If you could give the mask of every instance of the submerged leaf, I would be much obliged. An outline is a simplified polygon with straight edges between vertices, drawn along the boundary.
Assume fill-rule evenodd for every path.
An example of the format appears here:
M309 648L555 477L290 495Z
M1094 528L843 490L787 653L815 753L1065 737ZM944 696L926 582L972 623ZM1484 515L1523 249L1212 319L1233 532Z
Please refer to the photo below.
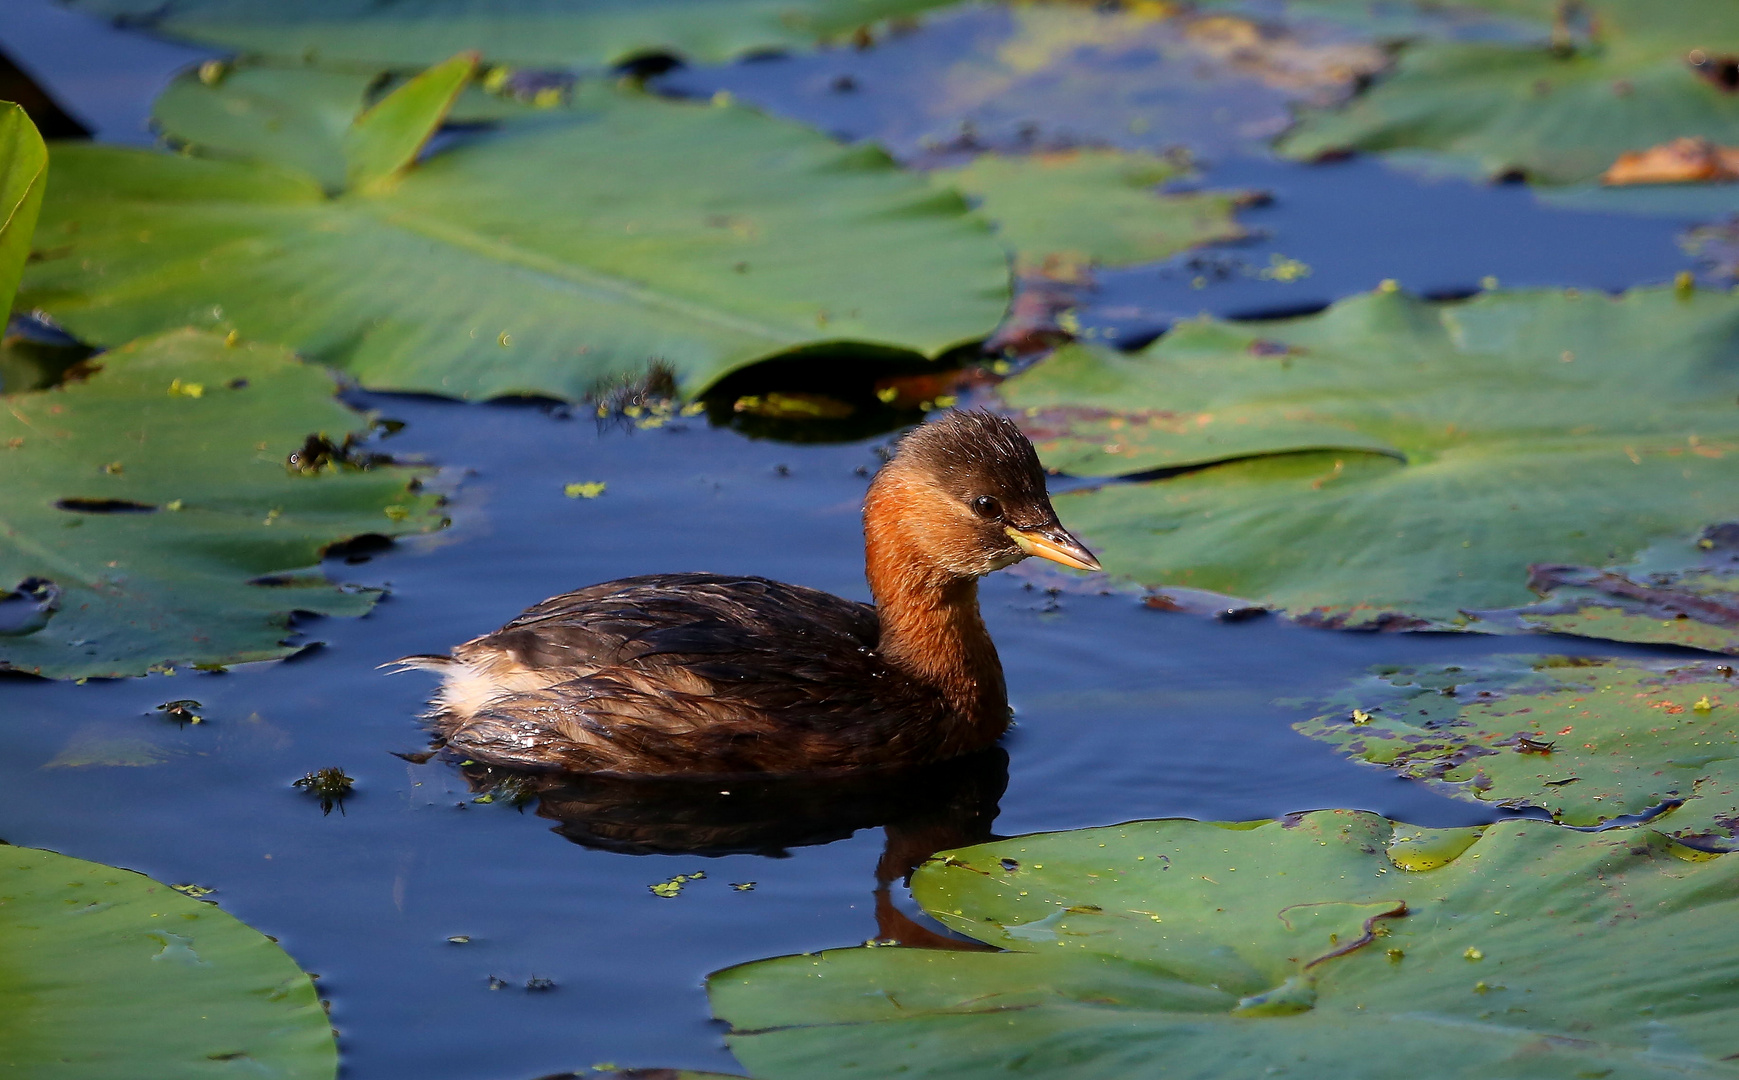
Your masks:
M276 144L238 126L205 125L206 149L246 153L259 161L220 161L103 146L59 145L40 243L48 255L28 275L26 298L87 340L107 345L187 322L282 344L355 374L366 386L474 397L529 393L577 399L609 379L639 378L655 365L670 370L689 394L758 359L825 346L831 355L932 356L993 329L1007 301L1007 260L986 227L957 197L903 173L877 150L847 150L816 133L739 108L678 103L591 85L566 109L531 109L508 104L492 131L457 139L384 190L327 195L317 179L292 168L309 156L313 137ZM294 80L282 72L271 83L278 94L294 95Z
M1430 303L1384 291L1345 300L1317 316L1270 322L1186 321L1137 355L1074 346L1001 387L1048 466L1079 475L1139 477L1057 497L1056 507L1113 572L1150 585L1179 585L1261 600L1299 617L1341 625L1466 626L1472 612L1530 604L1530 567L1542 564L1598 566L1627 562L1652 544L1696 535L1739 505L1739 473L1727 459L1739 450L1739 295L1660 288L1613 296L1545 292L1489 293L1463 303ZM1509 617L1474 624L1474 629L1503 629ZM1183 470L1180 474L1140 480L1151 470Z
M1334 104L1350 96L1361 79L1387 66L1387 53L1358 28L1278 13L1278 18L1199 12L1192 4L1142 2L1119 4L1050 3L962 4L925 20L921 29L890 38L859 58L820 54L796 57L771 78L784 88L776 97L769 92L769 73L745 65L672 72L660 84L696 95L727 91L828 130L844 127L856 138L871 139L902 159L925 158L947 163L986 149L1015 153L1093 146L1210 155L1259 151L1290 124L1295 103ZM847 99L861 81L875 92Z
M329 1080L337 1074L337 1053L333 1032L311 981L276 944L210 903L191 898L212 891L191 884L171 887L129 871L40 850L0 845L0 954L4 954L6 977L0 984L0 1041L5 1069L16 1076L93 1080L116 1077L265 1075L293 1080Z
M754 1076L768 1080L829 1075L847 1061L858 1076L962 1080L998 1076L1376 1077L1423 1066L1432 1077L1713 1077L1730 1075L1739 1005L1739 955L1728 927L1739 911L1739 859L1697 854L1648 829L1579 834L1539 821L1508 820L1484 829L1422 830L1356 811L1320 811L1273 822L1230 825L1173 820L1026 837L945 853L918 870L912 889L925 910L953 930L1007 951L990 953L885 947L836 950L742 965L710 977L714 1013L731 1023L730 1047ZM1434 859L1391 858L1426 833Z
M60 389L10 396L0 412L0 458L8 481L0 487L0 665L57 678L133 675L165 663L232 663L287 655L298 646L285 643L291 611L361 615L372 606L375 593L343 588L312 571L326 546L361 534L396 535L440 527L433 497L406 490L417 473L400 467L332 464L313 476L290 467L288 459L315 431L340 436L367 431L368 420L337 402L331 377L274 348L226 344L222 337L179 330L102 355L98 373ZM203 385L200 397L165 392L178 381Z
M1366 761L1430 783L1454 797L1513 808L1539 807L1563 824L1586 827L1650 813L1649 826L1709 849L1739 849L1739 688L1730 665L1709 663L1598 661L1516 656L1467 666L1390 669L1364 680L1344 694L1334 710L1297 725L1298 730ZM1355 727L1346 716L1349 701L1370 713L1370 722Z
M43 196L48 165L48 154L41 136L21 105L0 101L0 323L5 322L28 255Z

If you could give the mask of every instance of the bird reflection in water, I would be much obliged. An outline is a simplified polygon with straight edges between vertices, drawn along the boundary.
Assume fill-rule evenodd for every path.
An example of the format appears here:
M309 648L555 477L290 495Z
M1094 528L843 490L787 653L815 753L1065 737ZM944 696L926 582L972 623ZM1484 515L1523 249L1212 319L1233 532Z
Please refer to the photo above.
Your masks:
M818 778L750 776L701 780L519 771L473 762L459 767L470 789L524 807L536 802L536 815L557 822L552 831L581 846L626 854L758 855L784 858L789 848L830 843L867 828L883 827L886 842L875 869L876 939L917 947L984 949L989 947L917 923L894 904L890 890L895 882L906 883L915 868L938 851L987 842L1009 777L1007 751L995 747L921 768Z

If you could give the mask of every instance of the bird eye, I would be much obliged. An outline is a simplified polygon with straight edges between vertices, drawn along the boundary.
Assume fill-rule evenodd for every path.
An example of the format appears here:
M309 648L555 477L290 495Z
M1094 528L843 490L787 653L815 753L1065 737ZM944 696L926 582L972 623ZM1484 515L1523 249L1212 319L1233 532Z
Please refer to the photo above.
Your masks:
M998 520L1002 515L1002 507L999 500L991 496L978 496L971 504L973 511L980 517L986 520Z

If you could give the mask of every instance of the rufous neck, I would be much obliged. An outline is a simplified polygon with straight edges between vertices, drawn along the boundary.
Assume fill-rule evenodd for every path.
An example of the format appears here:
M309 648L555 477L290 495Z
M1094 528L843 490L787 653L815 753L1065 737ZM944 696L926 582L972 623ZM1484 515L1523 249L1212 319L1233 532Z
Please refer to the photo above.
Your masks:
M866 572L880 621L879 653L890 663L940 692L955 712L974 728L990 732L981 741L987 744L1005 729L1008 718L1006 692L999 658L979 612L976 577L962 577L941 567L921 542L922 525L906 509L921 502L911 489L913 482L885 469L872 486L865 505Z

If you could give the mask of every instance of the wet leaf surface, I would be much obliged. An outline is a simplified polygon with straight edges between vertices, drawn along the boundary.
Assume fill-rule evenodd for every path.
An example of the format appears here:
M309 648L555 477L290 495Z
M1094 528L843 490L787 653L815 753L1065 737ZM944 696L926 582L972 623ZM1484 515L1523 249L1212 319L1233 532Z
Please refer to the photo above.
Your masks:
M1443 1077L1727 1076L1736 998L1728 988L1739 962L1727 931L1739 861L1692 851L1649 829L1575 835L1543 822L1511 820L1480 829L1426 830L1359 811L1321 811L1270 822L1233 825L1172 820L1026 837L945 853L924 866L913 879L916 898L948 928L1008 951L988 954L884 947L826 951L729 968L711 977L713 1009L732 1025L731 1048L757 1078L808 1077L851 1066L854 1076L954 1077L1008 1075L1262 1075L1264 1070L1320 1076L1377 1076L1387 1047Z
M1614 568L1548 565L1530 567L1530 584L1544 599L1509 612L1481 612L1482 618L1496 621L1511 617L1523 628L1606 639L1681 646L1731 654L1739 653L1739 525L1728 523L1707 529L1694 541L1665 541L1644 552L1632 565Z
M1594 180L1625 153L1643 151L1670 138L1695 137L1728 146L1739 143L1739 95L1708 74L1710 60L1739 51L1739 12L1722 0L1689 0L1665 6L1648 0L1590 0L1565 6L1547 43L1420 42L1403 52L1394 71L1343 110L1310 114L1280 143L1281 152L1309 159L1336 150L1403 151L1444 155L1488 176L1518 172L1539 183L1560 184ZM1484 5L1552 21L1550 4L1521 3Z
M535 109L498 101L498 124L431 154L392 185L328 197L317 178L294 168L315 158L336 167L330 122L301 127L282 145L261 136L254 114L187 130L204 152L240 152L257 161L214 160L107 147L64 145L55 150L56 176L25 297L87 339L108 345L184 322L283 344L354 373L368 387L482 397L526 393L577 399L602 382L668 367L688 393L756 360L825 343L833 354L928 356L992 331L1008 300L1006 259L985 225L957 197L900 172L878 150L845 150L820 135L740 108L676 103L598 85L577 90L573 108ZM293 78L279 71L266 83L231 76L210 93L293 95ZM307 76L318 100L336 93L330 76Z
M137 873L36 849L0 845L0 1047L0 1065L16 1075L77 1080L127 1076L272 1076L295 1080L328 1080L338 1072L334 1034L312 982L276 944L210 903L181 894L198 886L167 886Z
M922 12L940 0L586 0L576 3L553 0L431 0L413 5L382 4L369 0L306 0L293 5L257 0L75 0L78 8L169 36L277 58L339 66L410 67L431 64L464 49L478 49L490 60L516 64L584 68L620 63L650 54L670 54L698 61L721 61L754 51L811 46L819 39L848 35L867 23Z
M1704 848L1739 849L1739 689L1729 663L1568 660L1548 657L1512 657L1469 666L1407 667L1378 672L1338 697L1333 710L1296 725L1301 732L1329 743L1350 755L1432 784L1455 797L1513 808L1541 808L1562 824L1586 827L1661 811L1647 825Z
M48 157L42 138L21 106L8 102L0 102L0 320L9 310L28 255L45 188Z
M1026 156L984 155L959 168L934 171L929 175L940 185L952 187L977 200L981 211L997 223L999 237L1015 252L1018 270L1066 280L1082 279L1093 266L1121 266L1157 261L1208 241L1237 239L1244 234L1232 217L1242 198L1235 193L1203 192L1163 194L1156 187L1188 172L1176 163L1150 155L1109 150L1076 150Z
M1731 360L1739 323L1739 297L1653 288L1613 297L1547 292L1490 293L1462 303L1437 305L1385 290L1345 300L1317 316L1270 322L1187 321L1137 355L1075 346L1002 385L1047 465L1076 475L1136 477L1056 498L1063 520L1096 547L1109 572L1150 585L1178 585L1260 600L1305 620L1345 626L1461 626L1469 612L1530 604L1530 567L1542 564L1601 566L1626 562L1654 543L1692 538L1730 514L1739 486L1729 455L1739 448L1739 367ZM1179 469L1180 474L1142 480L1142 473Z
M140 674L162 664L232 663L287 655L290 612L361 615L371 608L378 593L336 586L314 568L327 546L361 534L393 535L426 531L442 524L433 497L412 491L413 471L360 458L329 461L311 474L288 467L287 460L315 431L339 439L367 431L367 419L335 401L332 378L274 348L227 344L219 337L183 330L102 355L100 372L62 388L0 399L0 456L8 478L0 497L0 665L57 678Z

